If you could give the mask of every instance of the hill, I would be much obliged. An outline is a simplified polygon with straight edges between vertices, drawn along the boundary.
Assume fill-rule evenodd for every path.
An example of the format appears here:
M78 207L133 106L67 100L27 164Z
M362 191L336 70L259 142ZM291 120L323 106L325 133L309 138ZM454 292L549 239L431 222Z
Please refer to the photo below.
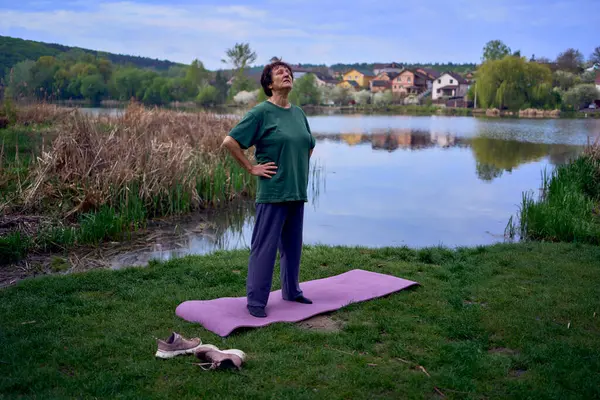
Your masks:
M65 53L87 53L99 57L103 57L115 64L130 64L140 68L144 68L153 69L159 71L166 71L171 67L179 64L171 61L154 59L145 57L117 54L75 47L66 46L58 44L40 42L9 37L0 35L0 77L4 76L5 72L17 63L26 60L36 61L40 56L53 56L57 57Z

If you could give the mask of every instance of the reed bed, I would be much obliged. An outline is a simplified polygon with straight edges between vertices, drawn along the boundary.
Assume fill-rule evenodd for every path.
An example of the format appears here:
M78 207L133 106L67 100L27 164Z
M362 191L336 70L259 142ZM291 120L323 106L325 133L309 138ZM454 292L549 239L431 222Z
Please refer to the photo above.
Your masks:
M0 147L0 206L4 214L45 215L52 217L53 223L40 225L26 246L10 254L11 261L21 256L28 247L50 251L63 249L78 244L97 243L105 239L119 239L146 225L148 219L187 213L199 208L219 208L237 198L254 196L257 180L241 168L221 146L222 140L238 120L209 113L190 113L159 109L147 109L132 103L120 116L96 116L48 105L37 105L17 108L17 125L3 131L3 138L9 140L10 158L6 146ZM24 154L18 144L41 131L26 132L33 124L45 125L44 136L52 137L51 144L43 143L23 161L19 157ZM23 236L14 232L1 237L0 255L8 251Z
M60 122L76 113L76 108L67 108L45 103L32 103L34 104L22 105L15 107L10 106L14 115L14 122L21 125L40 124L51 124Z
M234 162L220 147L223 139L237 121L207 113L187 113L158 109L148 110L132 104L123 114L115 117L85 115L79 112L70 113L57 126L57 135L48 151L43 151L31 170L30 185L23 192L23 205L32 210L56 205L68 216L108 206L119 211L141 201L141 206L148 211L149 216L161 216L187 212L196 207L216 207L238 196L253 193L255 184L253 179Z

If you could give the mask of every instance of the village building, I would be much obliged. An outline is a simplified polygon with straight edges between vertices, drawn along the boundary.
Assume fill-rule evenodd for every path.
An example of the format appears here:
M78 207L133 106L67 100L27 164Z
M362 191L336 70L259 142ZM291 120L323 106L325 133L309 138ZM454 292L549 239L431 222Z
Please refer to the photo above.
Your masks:
M402 64L396 63L397 62L394 62L385 64L378 63L374 64L373 69L373 74L376 76L383 72L392 73L399 73L403 70Z
M356 81L352 80L345 80L338 83L337 86L346 88L351 89L355 91L357 91L361 89L360 85Z
M439 72L431 68L421 67L420 68L416 68L415 70L420 73L427 76L429 79L431 86L434 80L439 78L440 74Z
M394 94L404 95L415 94L419 94L426 91L430 88L431 83L427 83L432 81L428 76L416 70L409 69L405 69L392 80L392 90Z
M432 100L437 100L445 97L449 98L460 97L464 97L469 89L469 85L465 79L456 73L452 72L446 72L433 82L432 93Z
M315 77L315 81L317 86L320 87L325 86L332 87L336 86L339 82L340 81L332 77L319 72L312 72L312 73Z
M359 87L364 88L368 88L370 81L374 79L376 75L374 75L368 71L356 69L351 70L346 72L343 76L343 81L353 81L357 83Z
M380 72L374 79L370 81L370 90L372 93L381 92L392 88L392 80L400 74L396 72Z

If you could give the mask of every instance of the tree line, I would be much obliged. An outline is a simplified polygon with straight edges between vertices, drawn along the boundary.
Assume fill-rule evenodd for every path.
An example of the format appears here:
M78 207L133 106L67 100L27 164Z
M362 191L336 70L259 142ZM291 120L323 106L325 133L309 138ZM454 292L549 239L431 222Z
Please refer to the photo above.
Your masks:
M555 109L559 108L565 111L575 111L588 107L591 103L600 98L600 94L594 83L597 71L585 69L600 63L600 46L596 48L586 61L579 50L570 48L558 54L555 60L544 58L536 58L534 54L529 60L522 56L519 51L513 51L501 41L494 40L487 43L483 50L482 63L475 72L475 83L470 87L469 96L479 107L517 110L530 108Z
M0 35L0 78L4 78L10 68L19 62L27 60L36 60L43 56L58 56L63 53L72 53L71 57L86 53L90 54L96 57L104 58L116 64L129 64L141 68L153 69L159 71L165 71L171 67L179 64L171 61L154 59L145 57L117 54L50 43L46 43L9 37Z
M27 60L19 62L10 69L5 77L5 96L15 99L32 99L44 101L71 100L84 100L96 104L108 99L122 101L136 100L148 105L164 105L174 102L193 101L204 106L222 104L239 92L257 89L257 85L244 74L247 65L257 57L247 44L236 44L233 48L228 50L223 62L233 66L233 84L228 86L229 74L224 71L211 72L206 69L201 61L196 59L189 65L172 65L164 72L127 65L114 64L106 58L83 52L67 52L52 56L42 56L35 60Z
M10 69L4 79L5 95L14 99L57 100L81 100L97 104L103 100L138 101L148 105L167 105L173 102L194 102L201 106L211 106L232 102L239 104L250 104L267 99L256 80L250 78L248 72L257 73L251 65L258 57L247 43L237 43L226 51L222 63L228 65L228 70L208 71L201 61L196 59L189 65L173 64L163 71L115 63L101 55L74 50L18 62ZM581 109L600 97L594 83L595 71L586 71L584 67L600 62L600 47L585 61L583 55L577 49L569 49L559 54L555 60L532 57L528 60L499 40L494 40L487 43L483 50L482 63L477 66L473 64L475 77L467 96L481 108L517 109L532 108L574 110ZM353 102L360 104L388 104L397 101L389 91L373 94L367 91L355 92L346 88L319 86L314 74L306 74L296 80L290 96L292 102L299 105L346 104Z

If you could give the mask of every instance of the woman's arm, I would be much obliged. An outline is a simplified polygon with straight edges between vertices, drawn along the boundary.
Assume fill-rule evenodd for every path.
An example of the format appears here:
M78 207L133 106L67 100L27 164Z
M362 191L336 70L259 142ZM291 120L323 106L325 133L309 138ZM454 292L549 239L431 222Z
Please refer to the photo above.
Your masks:
M222 144L223 147L227 148L232 155L241 166L252 175L269 178L276 173L277 167L273 161L265 164L252 165L243 152L238 142L230 136L226 136Z

